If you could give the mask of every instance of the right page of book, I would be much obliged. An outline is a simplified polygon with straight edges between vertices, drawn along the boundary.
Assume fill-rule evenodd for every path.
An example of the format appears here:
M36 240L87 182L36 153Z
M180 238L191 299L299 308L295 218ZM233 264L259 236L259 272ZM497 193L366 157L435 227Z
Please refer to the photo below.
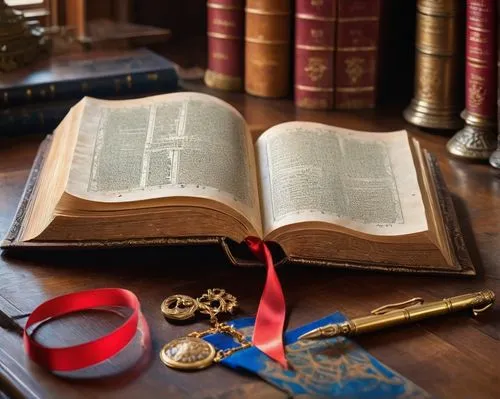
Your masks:
M364 233L376 235L403 235L427 230L427 219L406 131L379 133L361 132L310 122L289 122L272 127L259 138L256 146L259 169L264 230L264 236L278 228L289 224L314 221L331 223Z

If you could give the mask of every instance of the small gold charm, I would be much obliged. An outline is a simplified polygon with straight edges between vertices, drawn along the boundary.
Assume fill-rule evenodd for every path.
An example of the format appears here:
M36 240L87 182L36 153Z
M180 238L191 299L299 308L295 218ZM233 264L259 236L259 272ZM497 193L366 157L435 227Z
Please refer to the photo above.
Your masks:
M197 300L185 295L176 294L168 297L163 302L161 306L161 310L164 316L169 319L178 320L187 320L193 318L199 306Z
M224 289L214 288L209 290L199 298L195 299L186 295L177 294L170 296L164 300L161 306L161 311L166 318L172 320L182 321L194 318L197 311L208 316L212 319L216 318L219 313L233 313L234 309L238 307L238 303L236 297L228 293Z
M220 313L233 313L234 309L238 307L238 303L236 297L228 293L223 289L217 288L210 289L199 298L197 300L200 312L208 315L212 317L217 315Z
M186 337L175 339L164 346L160 353L160 358L163 363L169 367L176 369L187 370L200 370L208 367L213 363L216 352L214 346L199 337Z

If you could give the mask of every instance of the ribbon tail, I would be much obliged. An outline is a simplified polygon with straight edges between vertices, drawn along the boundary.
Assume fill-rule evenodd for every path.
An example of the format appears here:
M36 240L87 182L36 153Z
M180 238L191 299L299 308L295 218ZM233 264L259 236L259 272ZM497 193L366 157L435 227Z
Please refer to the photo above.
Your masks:
M252 343L261 351L288 370L288 364L286 358L283 341L283 334L286 312L285 300L282 288L276 272L271 253L264 241L254 237L250 237L245 240L253 254L266 264L267 274L264 288L261 297L256 317Z

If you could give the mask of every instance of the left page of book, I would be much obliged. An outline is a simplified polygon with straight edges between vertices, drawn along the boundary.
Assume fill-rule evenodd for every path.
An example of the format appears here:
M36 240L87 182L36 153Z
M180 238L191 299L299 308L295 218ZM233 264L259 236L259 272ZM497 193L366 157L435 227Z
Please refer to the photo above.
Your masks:
M126 208L126 203L167 197L190 201L202 198L223 203L247 217L256 226L261 227L254 149L245 120L234 108L219 99L203 94L183 92L124 101L109 101L86 98L65 193L88 201L121 204Z

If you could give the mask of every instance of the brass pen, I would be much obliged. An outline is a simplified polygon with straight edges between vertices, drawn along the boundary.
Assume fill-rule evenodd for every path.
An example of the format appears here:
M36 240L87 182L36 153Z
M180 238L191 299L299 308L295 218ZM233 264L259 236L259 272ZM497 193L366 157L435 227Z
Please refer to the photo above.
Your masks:
M424 303L423 299L419 297L402 302L383 306L372 311L370 315L349 320L335 324L329 324L310 331L300 336L299 340L327 337L348 336L363 334L406 323L418 321L431 317L468 309L472 309L473 314L476 315L492 307L495 300L495 295L493 291L487 289L481 291L448 298L438 301L428 303Z

